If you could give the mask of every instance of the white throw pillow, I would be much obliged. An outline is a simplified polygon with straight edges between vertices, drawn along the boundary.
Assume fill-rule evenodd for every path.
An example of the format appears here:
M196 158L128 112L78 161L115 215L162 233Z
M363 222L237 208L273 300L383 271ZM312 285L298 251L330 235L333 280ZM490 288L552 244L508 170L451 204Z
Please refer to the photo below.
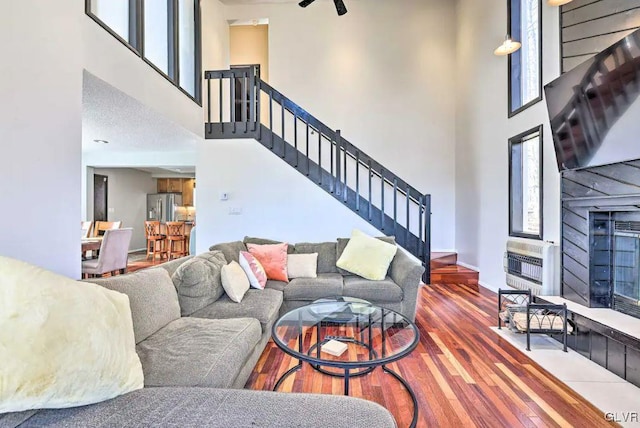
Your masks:
M248 278L251 287L262 290L264 289L267 281L267 276L263 267L257 259L252 254L247 251L241 251L239 255L239 263Z
M335 265L340 268L370 280L384 280L389 267L397 251L397 246L369 236L354 228L350 239L343 252Z
M287 254L287 270L288 278L292 279L295 278L317 278L317 265L318 253L309 253L307 254Z
M42 408L65 408L100 402L143 387L144 380L141 363L136 351L128 296L94 284L76 281L20 261L0 256L0 413Z
M226 293L232 301L239 303L245 294L250 288L250 284L248 278L243 269L237 262L234 261L222 267L221 274L221 279L222 285Z

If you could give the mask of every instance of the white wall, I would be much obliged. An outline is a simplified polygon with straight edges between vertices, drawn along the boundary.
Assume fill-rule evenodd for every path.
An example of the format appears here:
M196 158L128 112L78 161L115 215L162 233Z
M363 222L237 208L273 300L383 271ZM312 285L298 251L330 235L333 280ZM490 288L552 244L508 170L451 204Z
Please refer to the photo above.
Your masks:
M559 242L560 199L559 180L546 106L543 101L508 120L507 115L507 59L493 55L493 51L503 40L507 19L507 3L503 1L481 2L474 0L459 0L458 4L457 41L457 80L458 84L456 126L456 247L459 253L459 260L480 270L480 283L489 288L496 289L504 285L504 273L502 269L502 259L508 232L508 139L539 124L544 124L543 159L543 231L545 240ZM549 6L543 0L543 84L559 76L559 21L558 8Z
M80 213L82 70L82 29L80 25L84 11L84 2L80 0L64 0L53 2L23 0L18 2L8 1L0 2L0 38L3 42L2 77L0 81L0 137L3 163L0 173L0 225L0 254L24 260L72 277L80 277Z
M331 127L342 130L343 136L421 191L433 194L433 249L453 249L455 244L455 96L455 2L437 0L351 1L348 14L338 18L332 2L317 2L305 10L293 3L229 6L224 8L227 19L269 18L269 78L272 85ZM218 156L226 157L225 148L219 148Z
M136 250L147 248L144 228L144 222L146 218L146 195L150 193L156 193L157 189L156 182L149 173L127 168L107 169L94 168L92 173L108 176L108 221L122 221L122 227L133 227L133 233L129 249ZM87 192L88 205L93 205L89 199L89 192ZM94 219L88 216L89 221Z
M170 120L184 127L197 135L202 136L204 128L202 108L179 90L169 81L146 63L136 54L109 33L87 15L83 14L78 19L82 26L82 66L89 72L149 107L155 110Z
M197 251L202 252L215 243L240 240L246 235L285 240L289 242L308 242L329 241L350 236L352 229L357 228L375 236L380 235L378 231L319 188L253 139L237 140L217 140L200 146L198 153L198 162L196 166L198 199L197 212ZM241 208L242 215L229 215L229 208ZM229 193L229 201L220 201L219 196L221 192Z
M229 54L230 47L229 30L228 22L226 21L224 7L218 0L201 0L202 47L202 63L203 71L212 70L221 70L228 69L230 65ZM203 84L203 106L204 114L207 114L207 89L206 80ZM211 90L212 101L217 102L217 97L219 90L217 85L212 85ZM217 111L217 107L212 110L212 116Z

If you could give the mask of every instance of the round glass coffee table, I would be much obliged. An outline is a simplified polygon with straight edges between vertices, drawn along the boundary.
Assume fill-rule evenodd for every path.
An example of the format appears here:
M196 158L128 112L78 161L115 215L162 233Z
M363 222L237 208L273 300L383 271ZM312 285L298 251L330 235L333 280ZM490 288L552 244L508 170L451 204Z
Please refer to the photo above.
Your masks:
M417 421L418 409L415 395L409 384L397 373L386 365L404 357L414 350L419 340L419 333L414 323L398 312L374 305L364 300L346 297L320 299L310 304L290 311L279 318L272 327L272 337L277 346L285 352L298 360L298 364L287 371L279 378L272 390L277 390L285 379L293 373L301 369L303 361L309 363L312 368L326 375L344 377L344 394L349 395L349 378L365 375L380 366L384 372L389 373L403 385L411 397L414 406L413 419L410 426L414 428Z

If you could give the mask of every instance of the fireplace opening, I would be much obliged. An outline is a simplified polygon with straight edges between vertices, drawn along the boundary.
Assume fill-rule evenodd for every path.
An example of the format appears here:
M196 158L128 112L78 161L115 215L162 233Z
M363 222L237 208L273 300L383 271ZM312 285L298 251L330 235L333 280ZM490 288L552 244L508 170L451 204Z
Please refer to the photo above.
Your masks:
M640 271L639 267L640 261L640 221L614 221L613 266L613 303L614 308L623 312L632 311L640 309Z
M590 245L591 249L590 286L591 303L592 307L607 307L635 317L640 318L640 211L621 211L617 212L591 212L591 234Z

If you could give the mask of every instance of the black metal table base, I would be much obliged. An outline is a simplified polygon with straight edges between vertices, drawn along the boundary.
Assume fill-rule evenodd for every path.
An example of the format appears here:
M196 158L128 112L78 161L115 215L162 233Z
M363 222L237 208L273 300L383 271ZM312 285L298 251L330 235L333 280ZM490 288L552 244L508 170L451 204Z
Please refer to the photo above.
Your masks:
M385 365L382 365L382 370L386 373L390 374L402 384L412 399L413 407L413 417L409 427L412 428L416 427L418 416L418 403L414 392L408 382L397 373ZM349 381L350 377L357 377L369 373L374 370L377 366L373 366L355 374L350 374L350 369L345 369L344 374L328 372L313 364L310 364L312 368L322 373L332 376L344 377L345 381L344 388L344 395L349 395ZM298 364L288 370L279 378L272 391L277 391L281 384L293 373L301 369L302 365L302 361L299 360Z
M383 365L382 367L383 371L390 374L400 382L405 388L409 394L412 400L413 404L413 416L412 421L409 428L415 428L417 423L418 415L418 405L416 397L414 392L407 381L394 371L390 369Z

